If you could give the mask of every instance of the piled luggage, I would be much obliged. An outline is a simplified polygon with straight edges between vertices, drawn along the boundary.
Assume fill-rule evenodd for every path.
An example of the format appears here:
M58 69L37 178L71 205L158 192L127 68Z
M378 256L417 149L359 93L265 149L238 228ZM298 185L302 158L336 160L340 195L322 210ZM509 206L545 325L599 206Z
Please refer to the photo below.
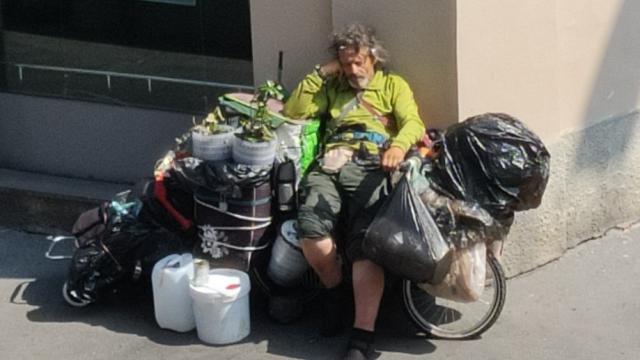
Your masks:
M188 331L197 326L199 337L205 342L217 344L235 342L249 334L248 295L250 287L248 275L254 255L268 249L278 233L273 224L273 215L291 218L297 208L297 182L314 157L317 144L317 122L285 122L280 114L265 105L277 105L279 87L268 82L255 96L244 94L228 94L219 100L221 105L177 140L176 146L156 162L152 180L147 181L140 194L123 196L80 215L73 229L77 247L73 255L64 289L65 300L73 306L84 306L99 300L105 293L114 292L129 282L136 285L152 283L158 325L177 331Z
M295 226L298 182L314 160L319 144L319 121L288 121L278 114L280 103L266 95L277 93L275 84L268 83L260 88L259 95L227 94L219 100L222 105L178 139L176 146L157 162L152 178L138 196L122 196L80 215L73 229L77 244L64 288L65 299L73 306L84 306L98 300L104 293L130 282L153 282L156 309L181 308L179 319L155 312L160 326L179 331L189 331L198 324L198 334L203 341L213 343L234 342L247 335L249 330L247 294L250 287L247 275L257 254L271 252L266 272L276 286L297 287L308 266L300 252ZM505 114L478 115L433 136L432 156L421 159L402 179L366 232L363 250L369 258L405 279L410 279L432 295L465 302L477 301L484 287L487 250L504 239L513 221L514 212L539 207L548 179L550 156L540 139L519 121ZM214 306L238 317L243 324L232 337L222 336L209 324L228 321L209 311L211 303L221 301L227 305ZM211 321L199 320L193 316L209 316ZM160 281L164 276L172 282Z
M403 178L372 223L365 237L365 253L372 259L403 278L419 283L421 288L435 296L463 302L478 301L485 283L487 249L497 249L507 235L514 218L514 212L539 207L548 180L550 155L541 140L520 121L506 114L488 113L473 117L452 126L434 136L431 156L422 163L413 166L414 171Z

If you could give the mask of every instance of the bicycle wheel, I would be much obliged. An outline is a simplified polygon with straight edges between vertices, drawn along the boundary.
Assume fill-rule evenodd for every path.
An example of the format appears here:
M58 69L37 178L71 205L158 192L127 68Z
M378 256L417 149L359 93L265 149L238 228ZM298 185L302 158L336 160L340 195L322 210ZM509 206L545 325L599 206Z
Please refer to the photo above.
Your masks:
M402 293L405 310L415 325L432 337L444 339L467 339L479 336L493 325L502 311L506 295L506 281L503 269L497 259L492 256L487 255L487 271L485 288L480 299L471 303L462 303L434 297L421 289L409 280L403 280Z
M84 298L80 295L74 290L70 289L68 282L64 282L62 289L62 293L63 297L67 304L74 307L84 307L93 303L90 299Z

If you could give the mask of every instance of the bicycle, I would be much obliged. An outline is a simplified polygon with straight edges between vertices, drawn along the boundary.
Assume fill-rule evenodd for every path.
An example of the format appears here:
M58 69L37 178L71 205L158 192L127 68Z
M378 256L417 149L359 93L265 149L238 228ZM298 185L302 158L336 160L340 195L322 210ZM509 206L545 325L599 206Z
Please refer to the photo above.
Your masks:
M481 296L477 301L466 303L452 301L432 296L413 282L392 276L390 281L401 281L401 294L404 311L417 328L433 338L463 340L477 337L488 330L497 320L500 315L506 300L506 278L500 263L492 251L487 249L485 286ZM265 263L258 261L251 269L251 274L257 285L269 296L277 295L294 297L303 302L308 302L314 299L321 291L322 285L311 269L305 273L298 288L291 289L283 288L269 279L264 268ZM407 171L407 164L401 166L401 170ZM348 276L349 272L346 268L344 272ZM267 250L265 254L267 259L269 254ZM338 241L341 236L337 235Z

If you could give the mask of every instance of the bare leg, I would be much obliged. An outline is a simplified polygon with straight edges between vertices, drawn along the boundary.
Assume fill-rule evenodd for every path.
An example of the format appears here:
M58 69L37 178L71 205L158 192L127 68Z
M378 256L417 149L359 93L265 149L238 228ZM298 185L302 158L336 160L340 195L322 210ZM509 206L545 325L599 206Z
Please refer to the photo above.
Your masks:
M342 281L342 275L341 266L337 256L337 252L336 247L333 241L329 236L323 239L302 239L301 243L303 252L305 257L320 279L324 286L328 289L338 286Z
M357 328L370 331L374 331L377 316L384 289L384 271L381 267L369 260L360 260L353 263L353 284L355 307L355 315L354 328Z

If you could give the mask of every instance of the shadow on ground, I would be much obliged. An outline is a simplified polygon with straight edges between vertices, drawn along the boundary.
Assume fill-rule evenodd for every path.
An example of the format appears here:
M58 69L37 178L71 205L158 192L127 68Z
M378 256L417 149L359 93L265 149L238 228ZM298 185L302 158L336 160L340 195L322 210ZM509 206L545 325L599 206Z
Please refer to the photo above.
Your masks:
M114 332L140 336L158 344L173 346L185 346L201 344L195 331L181 333L160 329L155 322L152 295L149 286L140 286L120 291L105 298L98 303L82 308L74 308L67 305L62 298L61 289L66 277L67 260L49 261L42 256L49 244L42 235L25 235L20 239L13 240L0 234L0 249L10 255L0 269L0 277L27 279L17 285L10 296L10 302L14 305L28 305L29 309L25 311L28 321L36 323L68 323L77 322L107 329ZM319 301L311 302L302 318L291 324L283 325L272 321L267 314L267 297L256 288L251 292L251 310L252 332L242 343L267 343L267 353L288 358L311 359L336 358L343 350L347 340L347 334L332 338L319 337L317 329L321 320ZM391 295L385 297L378 327L378 350L384 352L396 352L421 355L435 351L435 346L424 337L418 334L403 312L398 289L393 289Z

